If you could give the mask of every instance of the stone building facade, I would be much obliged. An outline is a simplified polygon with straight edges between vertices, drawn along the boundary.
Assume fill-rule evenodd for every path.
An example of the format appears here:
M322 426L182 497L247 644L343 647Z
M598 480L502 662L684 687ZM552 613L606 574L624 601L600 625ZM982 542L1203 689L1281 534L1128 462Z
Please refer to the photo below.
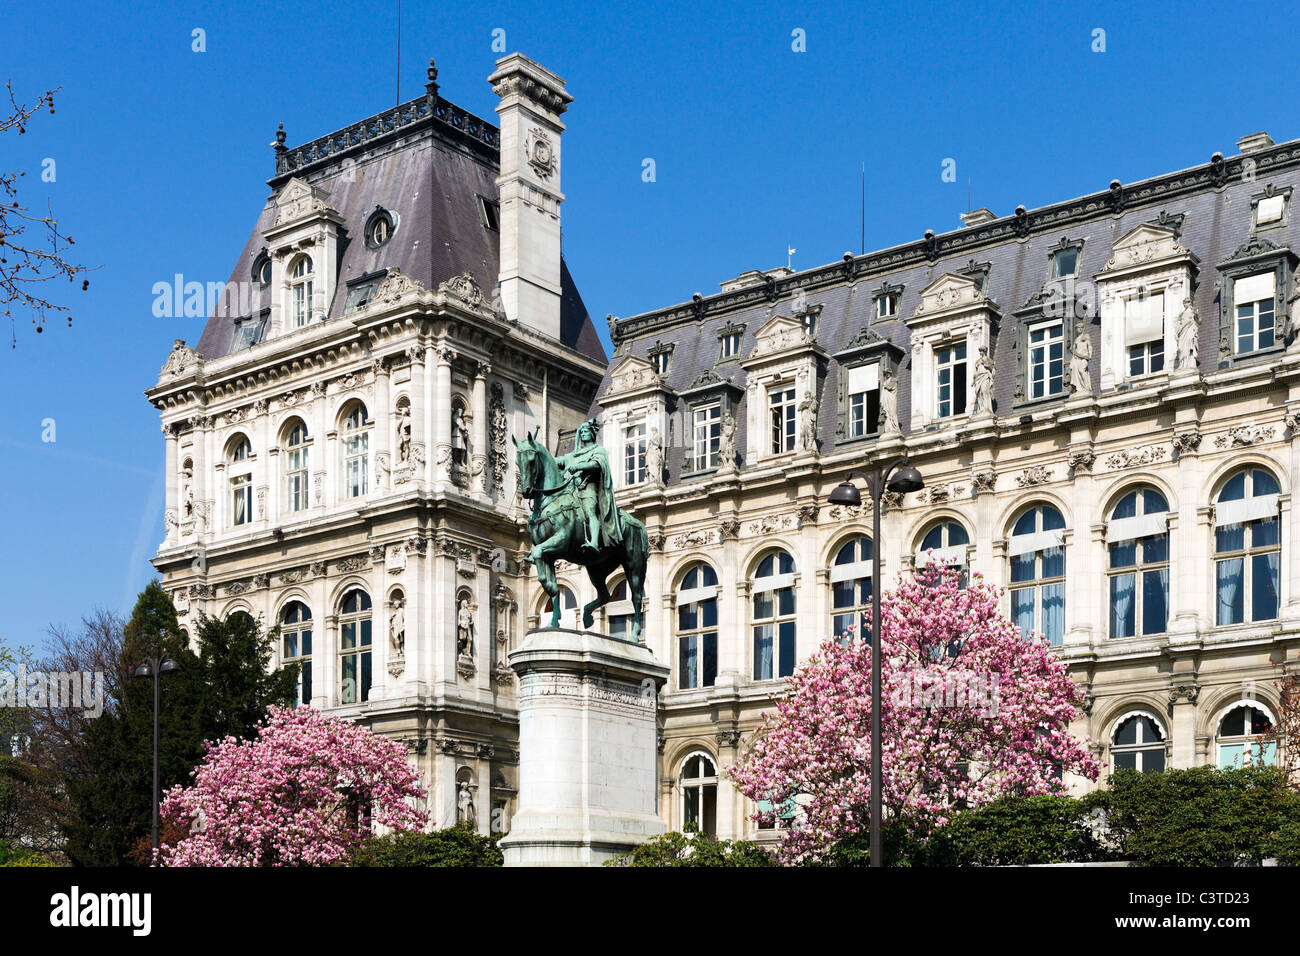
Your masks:
M499 129L441 98L432 61L425 95L302 146L290 149L278 132L271 192L227 285L203 291L216 302L197 348L178 340L148 397L161 413L167 468L166 537L153 561L187 628L199 616L246 612L281 630L277 663L301 663L300 699L405 741L429 788L431 809L439 825L472 817L482 832L506 827L517 789L515 682L504 660L521 633L531 595L528 572L520 565L528 505L517 497L510 435L570 431L584 418L606 364L606 355L560 254L562 116L571 100L562 79L518 54L501 59L489 80L499 98Z
M751 805L718 772L733 762L798 660L869 612L872 547L881 548L885 586L921 563L942 560L1008 588L1005 611L1021 626L1057 647L1084 693L1085 713L1072 729L1092 739L1102 765L1151 769L1274 759L1255 735L1276 718L1276 679L1300 654L1300 523L1293 515L1292 487L1300 474L1300 283L1296 279L1300 234L1291 200L1300 175L1300 141L1279 145L1258 133L1239 142L1240 152L1190 169L1010 216L968 212L959 230L808 270L753 271L680 305L609 322L616 349L595 404L624 506L647 524L654 550L648 575L647 640L674 672L661 702L661 807L671 829L692 822L725 836L772 835L783 824L781 807L756 829ZM870 542L870 507L829 506L828 493L850 473L905 453L925 477L924 490L885 501L881 542ZM569 577L577 605L590 598L584 581Z

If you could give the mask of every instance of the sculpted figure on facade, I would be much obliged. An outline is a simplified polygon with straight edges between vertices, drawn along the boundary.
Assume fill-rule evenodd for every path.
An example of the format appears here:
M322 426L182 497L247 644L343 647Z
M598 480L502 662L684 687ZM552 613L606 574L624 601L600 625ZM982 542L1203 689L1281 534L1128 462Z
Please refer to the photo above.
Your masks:
M646 457L647 478L654 487L661 487L664 482L663 476L664 456L663 443L657 428L652 427L647 444Z
M458 602L457 623L457 641L458 653L462 656L472 657L474 653L474 612L475 606L467 596L462 596Z
M467 463L470 444L470 437L469 428L466 420L468 416L462 404L458 402L453 404L452 411L452 450L453 462L457 465L462 467Z
M973 375L973 385L974 401L973 410L975 415L992 414L993 406L994 365L988 353L987 347L981 345L979 358L976 363Z
M892 369L886 369L881 378L879 398L879 422L878 429L881 434L899 433L901 431L898 419L898 378Z
M1175 328L1176 334L1176 370L1196 370L1198 360L1199 318L1191 298L1185 296L1182 302L1183 308L1178 317Z
M399 463L409 462L411 449L411 413L409 403L404 403L399 406L399 416L397 429L398 437Z
M736 470L737 440L736 436L737 426L734 415L728 410L722 421L720 432L719 455L720 469L725 472Z
M817 419L819 403L810 390L798 406L801 448L805 451L815 451L817 447Z
M468 781L460 781L458 786L457 805L457 819L459 823L467 823L472 827L476 822L476 816L473 799Z
M389 622L390 646L394 656L404 656L405 634L404 599L400 596L395 599L392 613Z
M1292 286L1287 301L1286 317L1283 330L1283 341L1289 347L1299 347L1300 336L1296 335L1300 328L1300 315L1297 315L1297 311L1300 307L1300 271L1293 276Z
M1087 327L1083 326L1079 331L1073 344L1070 365L1070 374L1071 392L1076 393L1092 394L1092 389L1089 365L1092 355L1091 339Z

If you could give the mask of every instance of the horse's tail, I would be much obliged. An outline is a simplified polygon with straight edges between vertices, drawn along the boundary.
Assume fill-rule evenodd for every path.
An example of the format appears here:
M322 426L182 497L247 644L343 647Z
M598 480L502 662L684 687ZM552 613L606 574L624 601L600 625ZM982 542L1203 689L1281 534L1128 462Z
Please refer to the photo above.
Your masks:
M648 559L649 547L648 533L643 522L629 515L624 514L624 523L628 530L625 536L627 540L627 548L629 555L645 555Z

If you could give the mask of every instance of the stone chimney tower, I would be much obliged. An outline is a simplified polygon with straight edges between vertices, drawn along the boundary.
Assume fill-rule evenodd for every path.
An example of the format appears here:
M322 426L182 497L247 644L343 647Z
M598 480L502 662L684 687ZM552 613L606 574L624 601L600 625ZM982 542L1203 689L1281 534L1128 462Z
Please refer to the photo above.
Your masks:
M508 318L556 340L560 334L561 274L561 136L565 127L560 118L572 100L562 79L521 54L515 53L498 60L489 81L501 101L495 109L500 118L500 174L497 181L500 199L500 285L502 306Z

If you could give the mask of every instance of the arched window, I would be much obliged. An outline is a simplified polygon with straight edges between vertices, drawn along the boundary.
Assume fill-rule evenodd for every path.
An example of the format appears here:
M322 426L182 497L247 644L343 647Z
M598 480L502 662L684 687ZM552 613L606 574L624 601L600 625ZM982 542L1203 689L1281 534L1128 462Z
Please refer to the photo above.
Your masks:
M631 630L633 609L631 603L626 579L621 579L610 592L611 601L605 606L608 633L613 637L628 640Z
M1218 625L1229 625L1252 621L1274 620L1278 617L1280 556L1279 485L1271 473L1259 468L1250 468L1237 472L1225 483L1218 496L1215 507L1216 619Z
M308 433L305 425L300 419L295 421L286 436L284 454L284 465L286 485L286 502L289 512L298 512L307 508L309 499L308 492Z
M690 567L682 578L676 595L678 660L678 688L685 689L714 686L717 672L717 632L718 624L717 591L718 580L714 568L703 562L697 562Z
M314 275L312 258L306 255L301 255L294 261L290 271L291 309L291 323L293 328L299 328L307 325L311 319Z
M231 445L228 457L227 470L230 483L231 503L231 524L237 526L247 524L253 520L253 493L251 469L251 446L247 438L239 435Z
M1112 737L1111 750L1113 770L1132 769L1144 772L1158 772L1164 770L1166 753L1163 730L1154 718L1143 714L1128 714L1116 723Z
M372 641L371 600L368 594L358 587L346 593L340 607L339 623L340 629L340 704L350 704L368 701L372 672Z
M1160 634L1166 631L1168 614L1168 554L1167 501L1156 489L1146 487L1131 491L1123 496L1112 511L1107 526L1109 570L1110 637L1117 638Z
M716 835L717 775L716 764L706 755L698 752L690 755L684 763L680 777L682 808L681 827L683 832L697 832L712 835Z
M1065 574L1064 519L1057 509L1049 505L1037 505L1024 512L1014 524L1008 544L1011 588L1011 617L1027 638L1032 633L1042 634L1053 645L1061 645L1064 633Z
M280 623L282 646L282 665L299 665L299 672L295 704L310 704L312 697L312 632L311 613L305 604L295 601L286 605L281 614Z
M560 585L559 596L561 610L560 627L568 629L577 629L577 601L574 592L565 585ZM543 604L541 626L545 627L549 626L550 617L553 612L553 599L547 597Z
M796 599L794 587L795 564L792 557L786 551L775 551L766 555L759 563L752 583L753 595L753 672L755 681L789 677L794 672L796 648Z
M1273 722L1266 712L1257 706L1243 701L1228 711L1221 720L1217 729L1216 742L1219 767L1224 769L1248 766L1272 765L1276 763L1276 741L1261 741L1258 737L1273 730Z
M856 638L870 639L870 620L873 583L873 542L868 536L858 536L844 543L836 552L830 572L832 596L832 632L837 641L846 642Z
M365 496L368 490L368 434L367 411L363 403L355 402L344 419L342 425L342 446L344 459L343 476L343 498L353 498Z
M970 542L968 531L960 523L950 520L943 520L932 526L923 537L914 559L914 565L917 570L921 570L933 564L961 570L961 587L965 587L968 580L967 566L968 562L967 548Z

